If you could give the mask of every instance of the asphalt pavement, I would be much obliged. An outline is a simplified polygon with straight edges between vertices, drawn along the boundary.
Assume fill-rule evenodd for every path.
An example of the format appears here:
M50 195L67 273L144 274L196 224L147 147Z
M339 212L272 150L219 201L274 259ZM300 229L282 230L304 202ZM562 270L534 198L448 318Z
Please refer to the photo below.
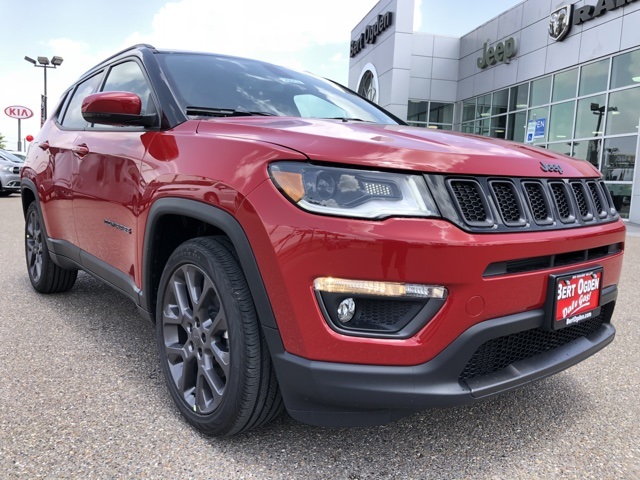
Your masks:
M0 199L0 473L2 479L66 478L267 479L473 478L512 479L640 479L640 289L640 238L628 234L620 294L613 321L618 331L613 344L581 364L541 382L473 406L422 412L390 425L374 428L331 429L305 426L284 415L264 428L229 439L210 439L199 434L183 421L168 394L157 362L153 326L141 318L130 300L82 272L70 293L45 296L33 292L27 276L23 250L23 219L18 195Z

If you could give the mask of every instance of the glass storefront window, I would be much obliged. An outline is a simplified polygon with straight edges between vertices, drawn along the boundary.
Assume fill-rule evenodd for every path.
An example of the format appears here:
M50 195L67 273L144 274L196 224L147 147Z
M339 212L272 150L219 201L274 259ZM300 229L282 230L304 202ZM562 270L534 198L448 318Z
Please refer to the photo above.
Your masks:
M472 99L466 100L463 103L462 121L474 120L476 115L476 98Z
M638 138L634 136L612 138L605 140L603 154L602 171L605 181L633 181L633 176L635 164L637 142Z
M613 92L609 95L609 105L607 109L607 123L606 134L617 134L634 133L638 132L638 128L640 116L640 87Z
M629 218L629 213L632 191L632 186L629 184L622 184L608 183L607 181L606 185L611 195L614 205L622 218Z
M571 139L573 126L575 101L568 102L552 105L550 119L548 128L549 130L549 141L553 141L565 139Z
M548 144L547 148L551 151L565 155L571 156L571 142L562 142L560 143L556 143Z
M609 73L609 59L605 59L600 61L583 66L581 70L579 92L579 96L582 96L591 94L606 90Z
M554 75L554 80L552 98L552 102L562 101L567 99L574 98L576 94L576 89L578 73L578 69L574 67L574 69Z
M485 118L491 116L491 93L477 98L477 118Z
M490 118L486 118L476 122L476 134L485 136L489 136L490 130Z
M499 91L493 93L492 115L496 115L503 114L507 112L509 92L508 88L503 90Z
M426 114L427 110L428 102L424 101L415 101L409 100L408 105L408 112L407 121L421 121L426 122L427 118Z
M491 137L500 138L504 139L506 137L507 115L500 115L502 116L493 117L491 120L491 130L490 135Z
M593 139L591 140L584 140L573 142L573 157L587 161L597 168L599 167L599 159L602 139Z
M466 133L473 134L475 130L474 127L474 122L469 122L461 125L461 132Z
M612 89L640 83L640 50L636 50L631 52L614 57L613 60L611 80L611 87Z
M531 92L529 105L533 107L549 103L551 86L551 75L534 81L531 84Z
M524 109L528 108L528 102L529 84L525 83L520 85L510 88L510 93L509 111Z
M429 122L442 123L446 123L450 124L453 123L453 104L449 103L431 102L429 109Z
M604 94L598 95L579 100L577 108L575 132L574 138L601 136L602 134L604 118L605 98Z
M508 126L506 139L518 142L524 142L525 138L526 128L526 111L522 111L508 115Z
M544 118L546 119L546 126L544 134L544 137L535 139L533 143L543 143L547 137L549 130L549 126L548 107L543 107L529 110L528 115L527 123L531 120L540 120Z

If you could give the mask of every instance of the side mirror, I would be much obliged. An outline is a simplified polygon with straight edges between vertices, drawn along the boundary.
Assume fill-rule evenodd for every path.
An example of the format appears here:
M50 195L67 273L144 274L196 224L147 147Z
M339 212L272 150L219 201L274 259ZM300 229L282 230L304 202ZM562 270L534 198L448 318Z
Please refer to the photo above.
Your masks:
M141 115L142 101L135 93L116 91L109 92L100 92L89 95L83 100L81 108L82 116L87 122L101 124L119 126L136 126L151 127L156 125L157 115Z

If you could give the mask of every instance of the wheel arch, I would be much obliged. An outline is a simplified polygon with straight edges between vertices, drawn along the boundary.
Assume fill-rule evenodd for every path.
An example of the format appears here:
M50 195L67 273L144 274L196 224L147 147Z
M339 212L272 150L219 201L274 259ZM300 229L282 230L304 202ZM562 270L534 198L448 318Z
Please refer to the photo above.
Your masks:
M38 207L40 210L40 203L35 184L30 179L24 178L21 181L21 198L23 213L23 215L26 219L26 214L29 206L33 201L37 202Z
M148 312L151 319L155 322L155 315L158 283L165 265L172 251L183 241L200 236L214 234L227 236L238 254L238 259L250 289L261 325L268 328L277 329L277 325L258 265L247 237L240 223L230 214L219 208L198 201L178 198L165 198L158 200L151 206L147 220L144 236L142 266L142 275L143 287L140 292L139 305L144 311ZM199 222L198 231L176 236L173 230L169 239L164 242L161 237L166 231L175 226L175 221L179 221L189 228L192 221ZM201 232L203 226L207 229Z

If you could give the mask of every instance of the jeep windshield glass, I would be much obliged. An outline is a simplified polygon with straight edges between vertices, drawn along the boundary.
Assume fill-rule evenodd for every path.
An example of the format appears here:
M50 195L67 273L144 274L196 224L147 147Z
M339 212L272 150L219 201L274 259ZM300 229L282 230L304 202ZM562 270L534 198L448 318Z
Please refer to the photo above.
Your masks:
M334 119L351 119L382 124L398 124L396 120L377 107L334 82L310 75L270 64L247 59L206 54L180 53L158 53L157 58L178 101L187 115L203 116L226 116L251 115L268 115ZM213 112L238 112L231 114L217 114Z

